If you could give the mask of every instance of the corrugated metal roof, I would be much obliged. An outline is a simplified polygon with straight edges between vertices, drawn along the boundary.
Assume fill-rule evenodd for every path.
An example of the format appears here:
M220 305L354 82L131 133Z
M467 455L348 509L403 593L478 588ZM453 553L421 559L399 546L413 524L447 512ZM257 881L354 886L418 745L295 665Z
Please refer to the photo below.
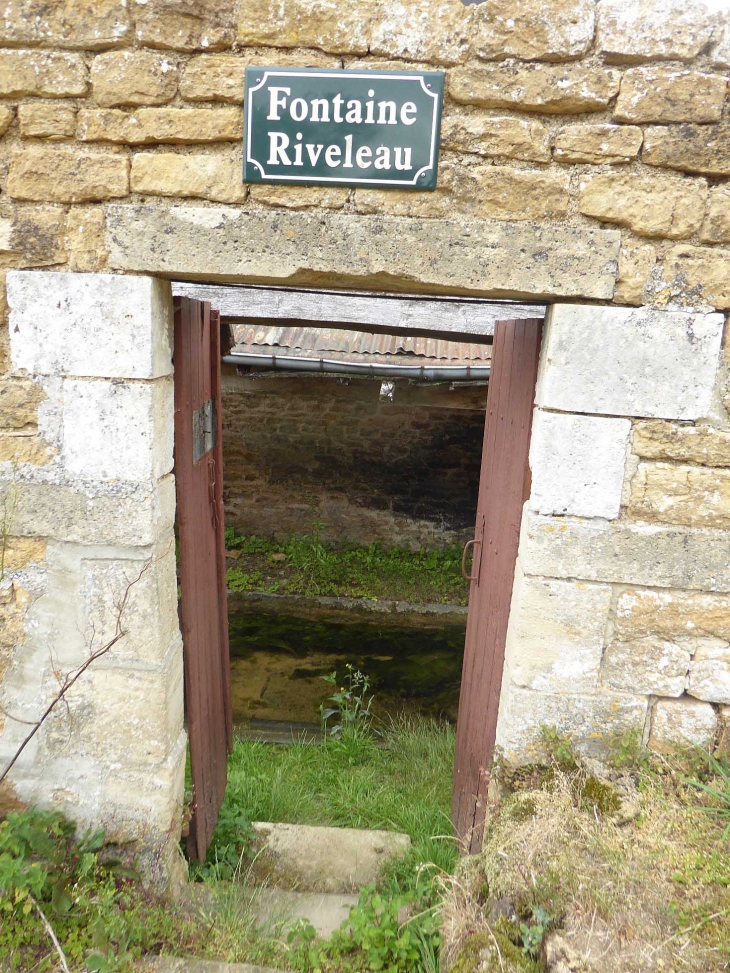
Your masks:
M294 356L323 357L357 361L384 361L396 359L402 363L425 359L446 364L488 363L491 359L491 345L459 342L418 336L381 334L343 330L306 327L286 327L268 326L259 324L238 324L233 326L235 345L231 352L270 354L280 353Z

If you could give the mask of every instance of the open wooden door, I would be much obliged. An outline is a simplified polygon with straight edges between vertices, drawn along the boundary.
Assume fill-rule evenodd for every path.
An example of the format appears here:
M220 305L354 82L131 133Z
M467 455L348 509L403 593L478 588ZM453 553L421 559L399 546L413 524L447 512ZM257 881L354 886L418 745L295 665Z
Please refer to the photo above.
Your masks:
M481 850L491 763L495 740L507 629L523 507L529 492L528 454L543 322L538 319L499 321L495 327L491 377L489 383L475 537L467 546L473 549L468 617L458 718L452 808L452 822L464 850L473 853Z
M185 298L174 298L175 466L181 595L180 618L184 646L185 708L189 739L193 794L192 814L187 842L188 857L204 861L224 796L227 778L227 756L232 744L232 718L227 619L222 464L220 376L220 326L218 312L211 311L209 303Z

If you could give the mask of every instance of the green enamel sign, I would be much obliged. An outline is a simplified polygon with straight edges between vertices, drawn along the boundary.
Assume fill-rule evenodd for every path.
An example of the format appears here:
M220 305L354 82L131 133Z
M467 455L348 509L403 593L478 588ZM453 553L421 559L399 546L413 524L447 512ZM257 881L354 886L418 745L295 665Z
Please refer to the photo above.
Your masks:
M444 72L392 72L246 67L246 83L243 178L245 182L308 185L367 186L421 190L436 189Z

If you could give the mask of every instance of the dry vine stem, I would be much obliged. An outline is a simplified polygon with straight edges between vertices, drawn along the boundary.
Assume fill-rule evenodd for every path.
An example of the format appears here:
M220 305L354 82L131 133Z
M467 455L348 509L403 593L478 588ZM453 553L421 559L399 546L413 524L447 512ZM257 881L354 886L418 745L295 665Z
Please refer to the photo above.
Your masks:
M58 692L37 721L32 724L32 728L20 745L0 776L0 783L2 783L27 746L58 704L65 701L66 694L90 666L100 658L106 654L127 634L122 625L122 620L132 589L142 578L152 564L166 556L169 549L157 559L150 557L144 564L138 576L128 584L117 610L114 635L108 642L99 649L91 653L84 663L76 669L66 674ZM27 722L15 718L11 714L6 714L17 722Z

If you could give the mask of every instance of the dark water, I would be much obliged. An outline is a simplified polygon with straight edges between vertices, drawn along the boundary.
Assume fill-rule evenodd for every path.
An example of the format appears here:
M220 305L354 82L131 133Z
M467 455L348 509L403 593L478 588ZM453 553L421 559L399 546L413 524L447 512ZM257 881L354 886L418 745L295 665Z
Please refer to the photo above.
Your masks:
M347 621L325 617L315 618L248 610L233 612L229 618L234 721L265 720L318 723L320 706L334 689L321 678L336 670L340 684L348 663L369 675L376 699L375 708L380 716L419 712L452 720L456 718L464 644L465 620L411 625L388 625L389 617Z

